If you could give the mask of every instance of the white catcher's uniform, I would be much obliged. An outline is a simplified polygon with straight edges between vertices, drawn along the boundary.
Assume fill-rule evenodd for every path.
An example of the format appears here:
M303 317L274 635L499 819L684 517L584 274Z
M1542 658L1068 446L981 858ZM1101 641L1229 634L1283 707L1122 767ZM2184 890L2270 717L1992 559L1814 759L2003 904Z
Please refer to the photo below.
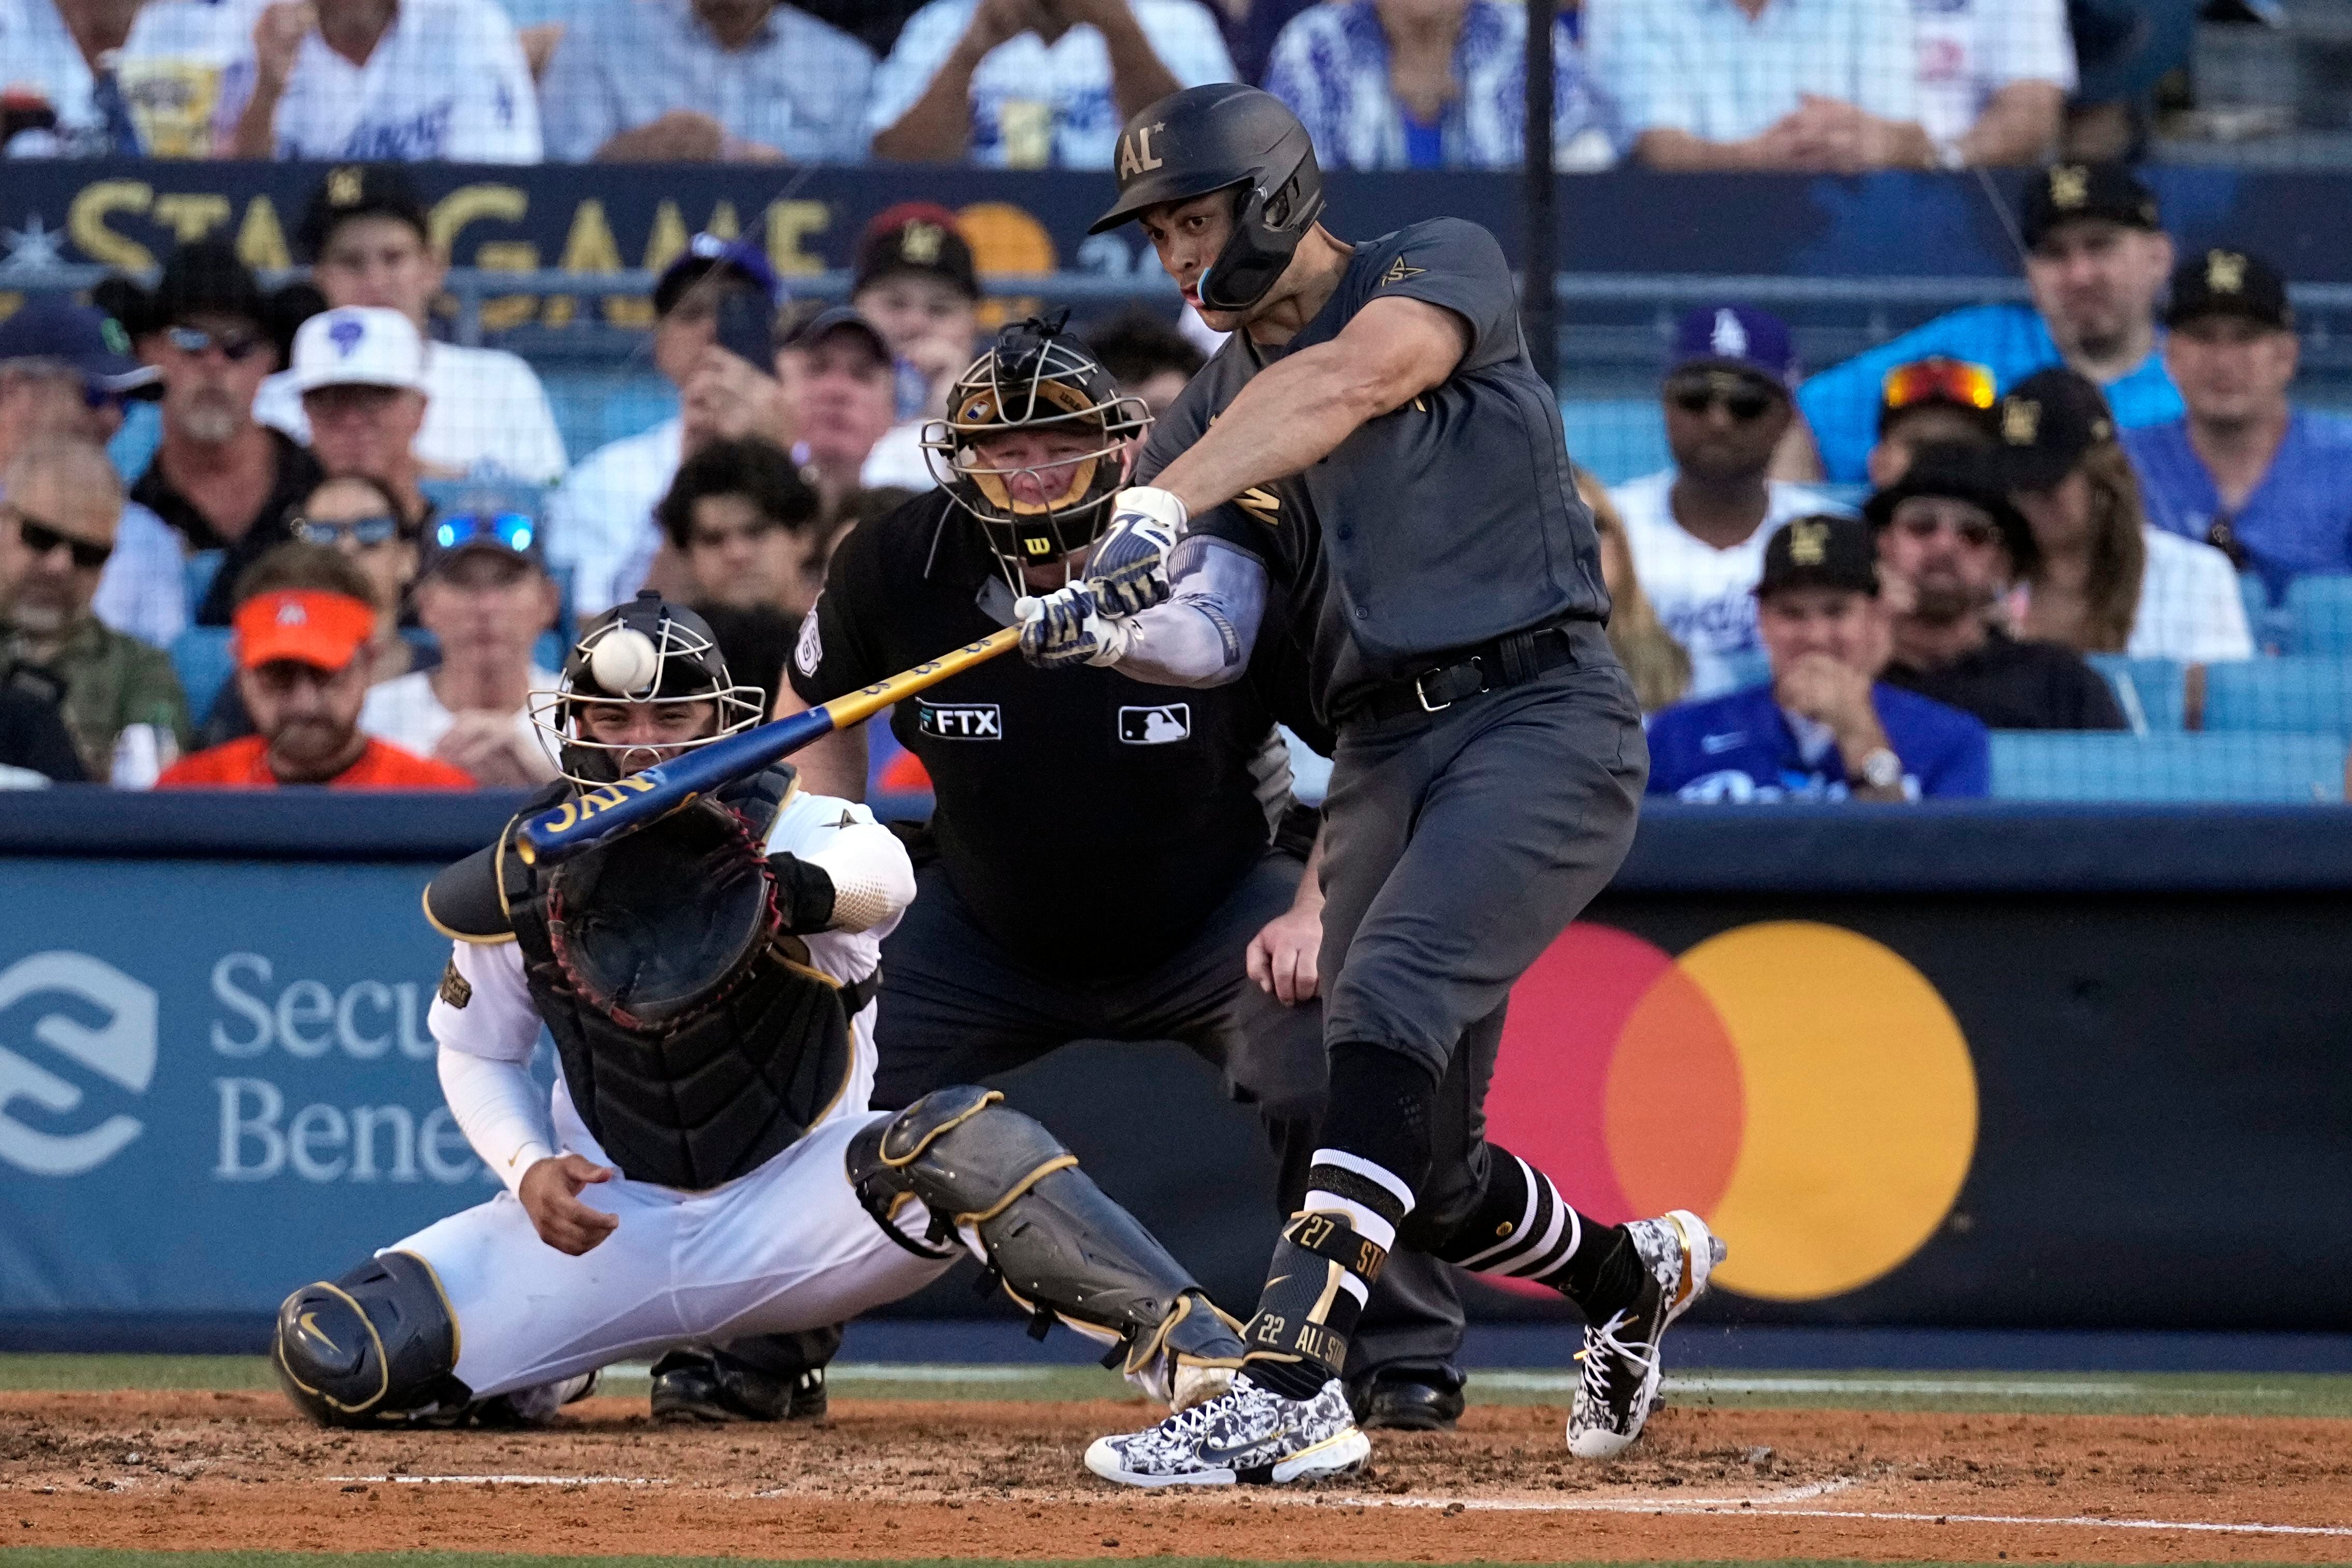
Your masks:
M427 1015L451 1111L476 1150L509 1190L384 1249L415 1254L433 1267L458 1327L457 1375L478 1399L536 1386L680 1343L826 1327L915 1291L949 1267L891 1241L860 1205L845 1171L845 1149L857 1132L887 1114L866 1109L876 1064L871 1002L850 1021L855 1062L843 1097L800 1139L744 1176L696 1193L614 1176L581 1191L580 1201L617 1217L619 1227L583 1256L571 1257L542 1242L514 1193L535 1161L562 1151L612 1165L580 1119L560 1075L550 1102L534 1088L526 1071L541 1030L515 941L455 943L453 967L472 991L461 1008L439 997ZM804 937L812 965L844 985L866 978L878 966L881 943L915 894L905 848L859 804L795 791L777 817L767 844L824 868L839 883L879 878L893 890L890 914L865 932L825 932ZM909 1200L897 1216L909 1238L920 1238L930 1222L920 1203Z

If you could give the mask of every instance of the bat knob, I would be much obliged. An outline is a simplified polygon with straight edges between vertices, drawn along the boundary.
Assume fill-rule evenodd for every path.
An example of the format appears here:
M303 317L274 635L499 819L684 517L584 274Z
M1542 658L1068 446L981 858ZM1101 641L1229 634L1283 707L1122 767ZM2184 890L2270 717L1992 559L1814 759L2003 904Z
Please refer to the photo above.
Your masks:
M1045 612L1042 600L1034 596L1024 595L1015 600L1014 612L1017 620L1024 622L1034 622L1042 618Z

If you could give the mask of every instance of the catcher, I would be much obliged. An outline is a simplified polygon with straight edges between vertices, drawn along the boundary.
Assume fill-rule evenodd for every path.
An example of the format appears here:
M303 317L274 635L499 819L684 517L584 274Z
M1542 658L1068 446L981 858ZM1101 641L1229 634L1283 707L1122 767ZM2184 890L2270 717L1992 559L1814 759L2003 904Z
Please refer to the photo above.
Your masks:
M540 1421L587 1390L599 1365L679 1343L818 1329L918 1290L971 1249L1027 1311L1119 1345L1129 1379L1180 1408L1223 1389L1242 1353L1234 1332L1153 1237L1100 1192L1046 1129L978 1088L942 1088L893 1115L868 1112L878 950L915 893L906 851L863 807L798 791L793 769L779 765L549 873L519 851L513 831L435 878L425 896L426 916L455 943L429 1020L452 1114L508 1190L288 1297L278 1314L272 1360L292 1402L326 1426ZM593 621L533 715L559 746L564 779L525 807L525 816L756 723L758 693L733 683L701 619L649 593ZM551 1102L526 1070L542 1021L555 1039L561 1071Z

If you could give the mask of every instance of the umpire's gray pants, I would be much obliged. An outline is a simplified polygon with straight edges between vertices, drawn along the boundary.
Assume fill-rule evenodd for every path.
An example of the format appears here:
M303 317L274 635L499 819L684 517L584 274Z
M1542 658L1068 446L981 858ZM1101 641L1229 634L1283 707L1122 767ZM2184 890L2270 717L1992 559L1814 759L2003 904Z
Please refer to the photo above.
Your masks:
M1475 1201L1486 1179L1483 1104L1510 987L1613 876L1630 845L1649 768L1638 703L1600 624L1576 622L1568 632L1576 658L1520 685L1467 699L1440 712L1341 726L1325 818L1323 950L1326 1040L1387 1046L1424 1064L1441 1082L1432 1172L1400 1241L1423 1248L1443 1239Z

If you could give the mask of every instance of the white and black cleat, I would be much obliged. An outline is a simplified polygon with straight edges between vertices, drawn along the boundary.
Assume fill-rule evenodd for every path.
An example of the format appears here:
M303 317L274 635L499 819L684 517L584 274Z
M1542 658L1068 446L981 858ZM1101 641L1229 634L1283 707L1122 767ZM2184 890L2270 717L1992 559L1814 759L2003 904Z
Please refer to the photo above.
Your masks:
M1712 1271L1726 1257L1726 1246L1695 1213L1678 1209L1660 1218L1627 1222L1630 1241L1645 1267L1646 1282L1635 1303L1585 1331L1583 1346L1576 1354L1582 1373L1574 1393L1566 1432L1570 1452L1580 1458L1606 1459L1620 1456L1638 1437L1658 1397L1662 1369L1659 1347L1666 1328L1705 1291Z
M1292 1400L1257 1385L1244 1373L1234 1375L1229 1393L1171 1415L1150 1430L1096 1439L1085 1455L1087 1469L1105 1479L1135 1487L1289 1485L1353 1474L1370 1456L1370 1441L1357 1427L1340 1381L1329 1380L1312 1400Z

